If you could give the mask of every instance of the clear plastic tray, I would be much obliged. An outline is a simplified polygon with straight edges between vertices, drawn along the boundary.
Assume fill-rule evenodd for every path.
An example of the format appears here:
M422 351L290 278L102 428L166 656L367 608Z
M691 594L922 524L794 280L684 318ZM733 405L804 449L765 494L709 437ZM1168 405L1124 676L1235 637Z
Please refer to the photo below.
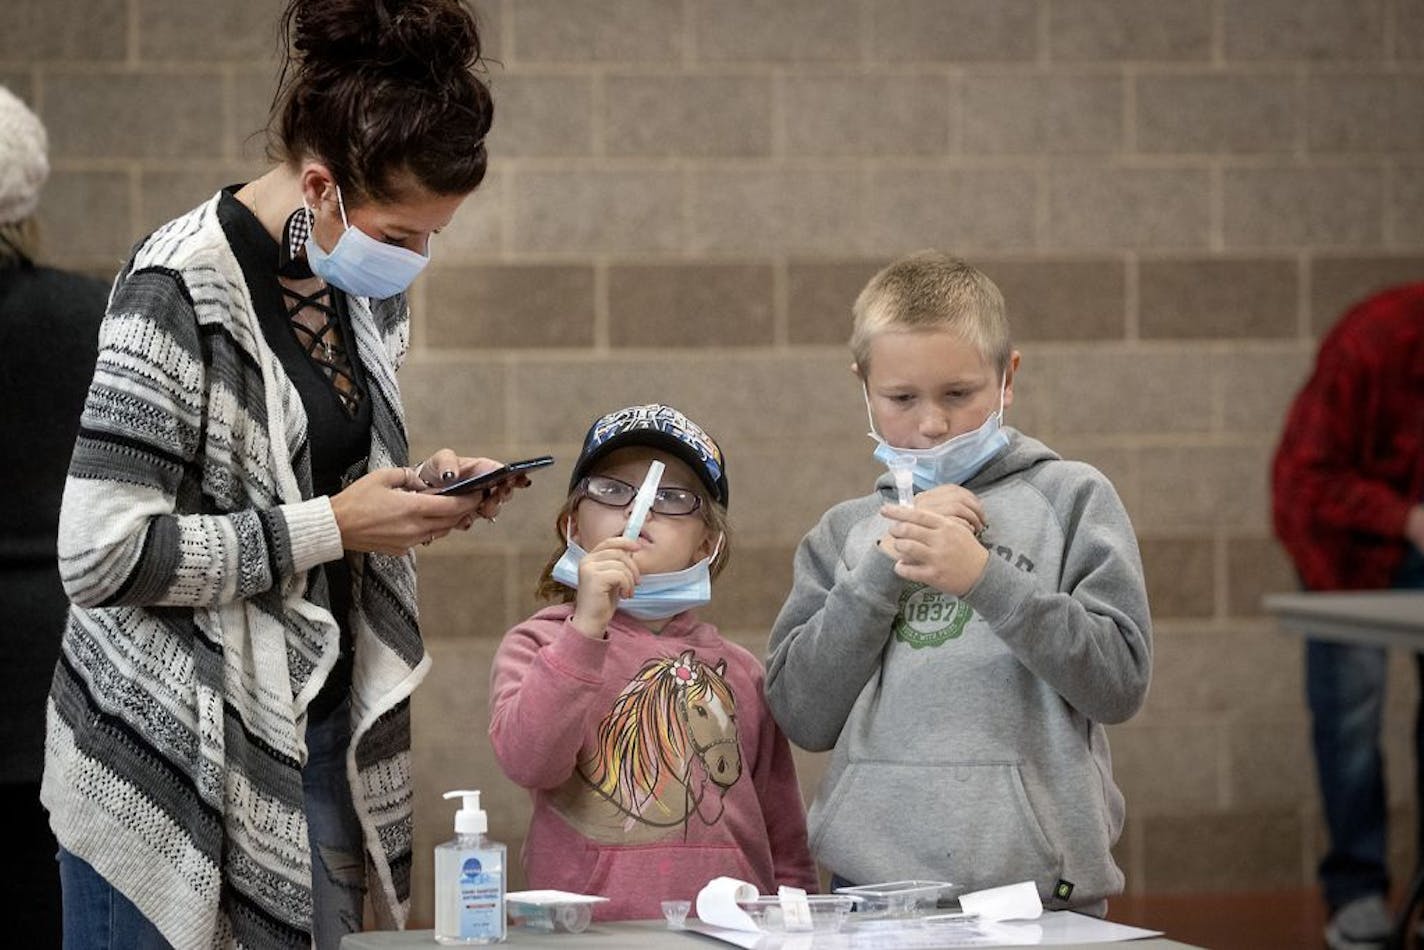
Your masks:
M859 903L858 912L895 917L907 917L935 909L939 900L947 890L954 889L956 885L946 882L915 880L907 880L885 883L842 887L836 889L835 894L853 896Z
M592 921L593 905L607 901L607 897L578 894L555 890L531 890L506 894L506 908L511 925L530 931L582 933Z
M804 897L810 909L811 921L810 932L821 933L838 932L843 928L856 900L848 895L808 895ZM782 898L776 895L766 895L748 900L738 900L737 904L761 929L774 933L790 933L785 922L781 906Z

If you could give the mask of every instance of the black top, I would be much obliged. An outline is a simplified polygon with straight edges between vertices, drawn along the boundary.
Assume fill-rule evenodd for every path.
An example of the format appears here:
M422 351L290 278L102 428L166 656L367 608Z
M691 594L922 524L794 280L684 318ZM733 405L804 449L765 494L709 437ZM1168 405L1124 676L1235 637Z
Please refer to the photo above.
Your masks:
M0 267L0 441L7 453L4 488L0 493L0 676L0 783L38 782L42 771L45 705L69 602L59 579L56 542L60 503L82 411L97 356L98 329L107 304L107 285L93 278L47 267Z
M234 196L240 185L226 187L218 206L218 216L243 271L263 333L300 396L308 418L309 463L313 496L335 494L343 488L349 476L364 472L371 438L371 400L359 399L351 413L330 378L311 357L289 322L288 310L277 275L282 256L280 246L251 211ZM349 614L352 601L352 578L345 559L321 564L312 580L314 594L319 597L321 585L327 588L330 606L342 633L341 657L309 709L311 719L321 719L345 697L351 682L352 642ZM345 294L335 290L332 296L355 382L364 389L364 377L356 351Z

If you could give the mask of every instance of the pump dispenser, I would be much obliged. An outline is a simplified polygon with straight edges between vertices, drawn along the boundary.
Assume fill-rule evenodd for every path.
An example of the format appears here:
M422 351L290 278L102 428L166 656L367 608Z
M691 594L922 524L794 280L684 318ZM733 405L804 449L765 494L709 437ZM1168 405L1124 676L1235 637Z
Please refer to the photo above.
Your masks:
M462 797L462 807L457 810L454 821L455 838L435 847L435 939L446 945L471 945L504 942L506 935L505 905L506 883L506 846L487 838L488 820L486 812L480 808L480 793L477 789L445 792L444 798Z

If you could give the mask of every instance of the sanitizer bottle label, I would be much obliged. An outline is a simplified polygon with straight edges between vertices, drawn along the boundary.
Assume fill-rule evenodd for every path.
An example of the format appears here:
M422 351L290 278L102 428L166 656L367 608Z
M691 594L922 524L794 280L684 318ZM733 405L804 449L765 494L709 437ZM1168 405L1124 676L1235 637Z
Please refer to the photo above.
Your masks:
M501 933L503 912L501 869L496 855L474 853L467 856L462 864L459 882L459 933L462 938L478 938L495 936ZM494 864L493 873L486 873L485 865Z

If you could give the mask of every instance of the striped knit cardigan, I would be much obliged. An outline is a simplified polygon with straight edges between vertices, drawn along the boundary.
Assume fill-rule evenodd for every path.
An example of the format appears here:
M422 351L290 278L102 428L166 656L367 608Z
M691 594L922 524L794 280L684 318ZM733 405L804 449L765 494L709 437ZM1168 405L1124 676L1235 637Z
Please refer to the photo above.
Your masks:
M89 862L177 946L309 947L312 864L301 782L306 708L337 659L340 634L311 569L344 554L328 497L312 497L305 415L297 393L262 334L244 276L217 216L220 195L144 239L115 283L100 334L100 352L64 494L59 537L60 570L72 604L50 696L42 798L61 846ZM416 624L414 560L372 554L353 561L355 653L347 772L365 839L372 901L382 925L403 926L408 909L412 830L409 697L429 665ZM408 449L394 373L408 346L408 311L403 297L375 304L352 297L351 323L373 406L369 468L407 464Z

